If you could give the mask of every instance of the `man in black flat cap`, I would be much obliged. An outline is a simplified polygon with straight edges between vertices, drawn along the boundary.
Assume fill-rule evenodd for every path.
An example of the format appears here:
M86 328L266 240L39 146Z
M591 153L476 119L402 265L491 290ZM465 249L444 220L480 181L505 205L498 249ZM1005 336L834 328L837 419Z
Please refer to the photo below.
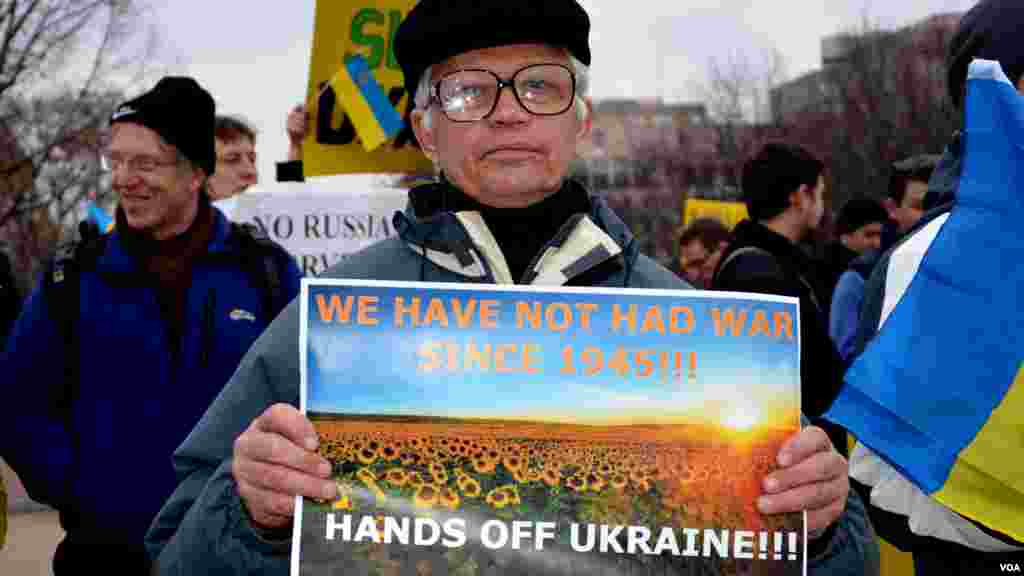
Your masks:
M588 16L575 0L526 0L515 2L468 0L421 0L399 27L394 50L417 107L411 117L418 141L437 169L438 181L411 190L408 209L394 218L398 236L373 245L324 273L325 277L413 281L687 289L688 284L640 253L627 227L597 198L566 176L577 144L590 130L590 103L584 98L590 61ZM329 463L317 454L318 439L310 422L299 411L299 305L293 302L247 355L227 387L174 457L181 484L150 530L148 541L160 574L287 574L295 496L336 499ZM819 428L810 427L795 435L779 454L783 467L766 480L766 491L759 504L766 514L807 509L812 537L809 563L829 573L863 574L869 530L858 499L847 500L846 465ZM338 556L346 557L344 544L337 545ZM490 573L496 568L480 565L480 573Z

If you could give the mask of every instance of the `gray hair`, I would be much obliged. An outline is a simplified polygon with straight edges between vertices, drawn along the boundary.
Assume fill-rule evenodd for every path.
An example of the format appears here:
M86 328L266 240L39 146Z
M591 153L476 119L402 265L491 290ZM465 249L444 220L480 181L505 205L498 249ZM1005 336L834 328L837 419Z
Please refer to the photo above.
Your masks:
M428 67L421 76L414 97L415 109L424 112L423 119L425 127L430 128L432 123L433 113L431 106L432 73L433 67ZM569 57L576 81L576 90L575 107L578 119L583 120L586 110L583 99L587 94L589 89L589 67L570 54Z

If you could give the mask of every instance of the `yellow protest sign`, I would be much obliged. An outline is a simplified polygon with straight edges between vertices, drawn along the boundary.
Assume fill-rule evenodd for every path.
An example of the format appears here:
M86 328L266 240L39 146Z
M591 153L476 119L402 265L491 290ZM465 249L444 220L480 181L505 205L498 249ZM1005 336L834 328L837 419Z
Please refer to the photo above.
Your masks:
M715 218L731 229L742 220L748 218L746 205L741 202L730 202L691 198L687 198L684 203L683 226L687 226L695 219L704 217Z
M430 173L431 165L416 144L408 119L413 106L412 95L406 94L401 71L393 52L393 39L400 23L417 0L318 0L316 4L315 23L307 98L307 106L310 116L310 129L303 146L304 173L308 176L354 173ZM370 152L366 151L359 141L354 125L348 117L330 83L342 67L346 54L360 54L366 59L374 77L404 120L405 125L395 138Z

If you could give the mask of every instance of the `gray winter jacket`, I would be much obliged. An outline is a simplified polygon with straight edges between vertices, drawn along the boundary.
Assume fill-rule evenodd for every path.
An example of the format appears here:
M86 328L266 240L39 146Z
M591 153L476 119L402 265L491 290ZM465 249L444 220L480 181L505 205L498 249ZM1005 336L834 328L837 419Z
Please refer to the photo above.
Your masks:
M147 548L156 562L154 573L170 575L220 574L288 574L291 539L269 540L255 530L249 522L231 474L232 443L265 408L277 403L299 404L299 305L297 300L288 305L244 357L233 377L172 458L181 483L155 520L147 536ZM413 214L417 189L410 192L410 208L393 219L398 236L379 242L326 271L321 277L333 278L470 283L511 283L511 279L496 242L477 212ZM525 279L533 284L674 289L689 289L686 283L639 252L630 231L599 198L592 198L590 213L572 218L536 258ZM863 574L865 550L874 539L860 501L853 493L846 511L820 555L808 562L811 569L822 574Z

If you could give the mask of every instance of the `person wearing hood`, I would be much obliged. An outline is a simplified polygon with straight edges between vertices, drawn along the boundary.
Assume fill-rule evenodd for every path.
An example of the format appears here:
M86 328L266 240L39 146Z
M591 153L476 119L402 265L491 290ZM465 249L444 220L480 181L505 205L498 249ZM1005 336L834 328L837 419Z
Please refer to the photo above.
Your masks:
M394 218L398 235L375 244L325 272L323 277L399 281L688 289L687 283L643 254L626 226L603 202L567 176L578 142L589 134L591 107L585 95L590 62L589 17L576 0L528 0L512 3L489 0L420 0L398 28L394 48L409 93L414 95L413 127L419 142L440 173L439 181L410 190L408 209ZM315 452L319 442L311 422L299 412L299 305L294 301L248 353L230 382L174 456L181 483L149 531L148 544L159 574L288 574L296 496L335 499L337 487L329 478L330 465ZM822 429L807 427L790 439L779 454L784 466L765 480L769 489L758 501L763 513L780 513L807 510L811 536L809 566L823 574L863 574L866 548L874 543L857 498L847 499L846 461L834 451Z
M912 524L910 516L889 511L877 504L888 497L885 491L896 484L879 482L880 470L888 465L858 443L851 455L851 483L869 504L872 521L880 537L902 550L912 552L916 576L981 573L985 570L994 571L1002 564L1020 571L1024 561L1024 543L956 513L924 494L918 499ZM886 302L899 296L900 282L891 278L910 277L929 241L917 242L919 233L926 239L930 224L950 213L955 203L963 161L963 135L957 133L945 151L931 178L924 202L925 213L898 243L883 253L866 278L861 316L855 339L853 357L859 356L878 333ZM963 110L969 64L975 59L998 61L1009 82L1024 96L1024 48L1018 31L1024 26L1024 4L1016 0L982 0L963 16L949 46L947 69L949 95L956 108ZM1023 455L1007 453L1006 458L1019 458ZM912 371L914 365L905 365L900 369Z

